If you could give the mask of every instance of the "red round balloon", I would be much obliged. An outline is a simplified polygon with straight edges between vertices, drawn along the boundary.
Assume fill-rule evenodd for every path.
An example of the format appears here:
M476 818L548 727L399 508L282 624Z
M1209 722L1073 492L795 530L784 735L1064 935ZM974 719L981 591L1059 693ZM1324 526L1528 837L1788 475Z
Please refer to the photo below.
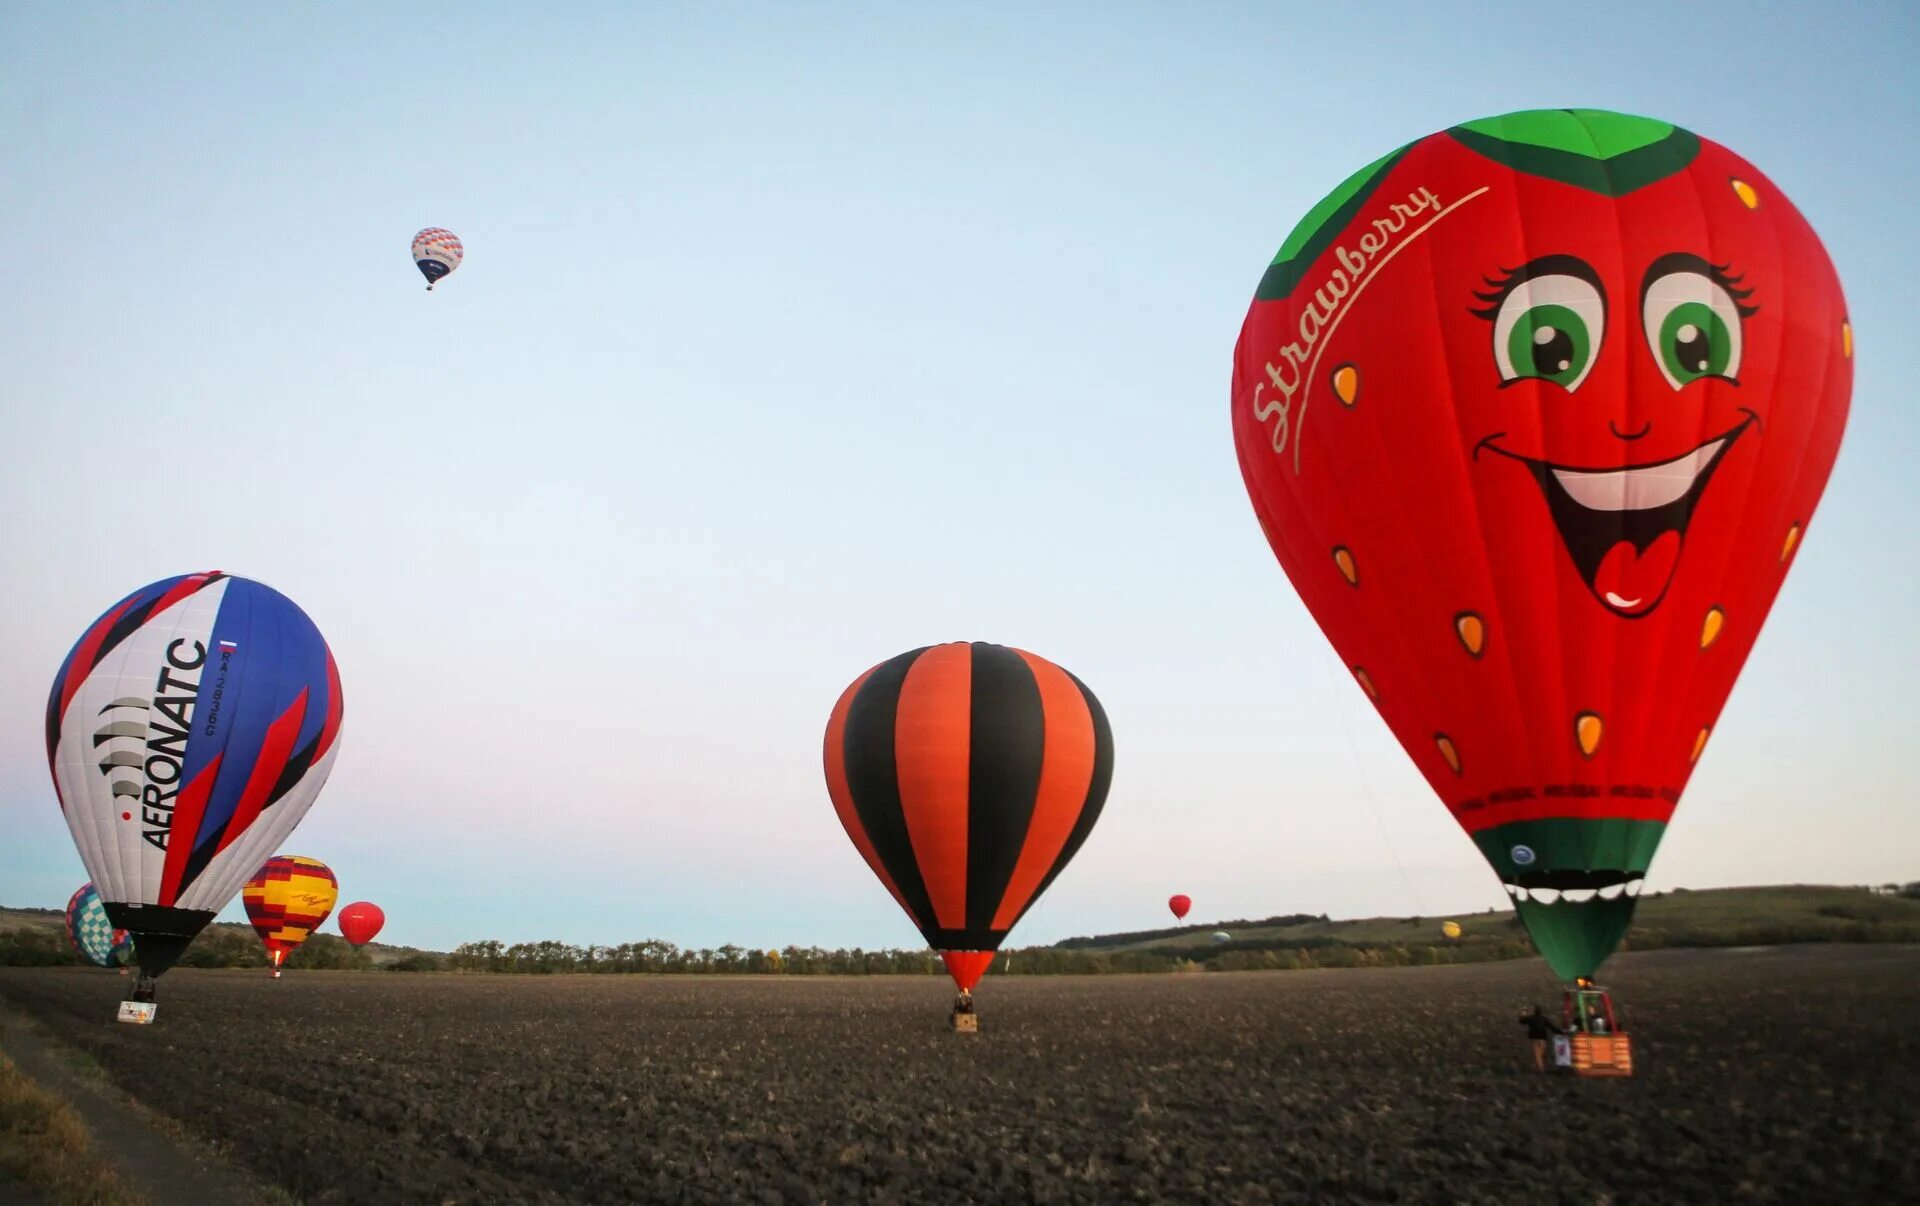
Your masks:
M1168 905L1173 915L1178 919L1184 919L1191 907L1191 899L1186 894L1176 894L1169 899Z
M368 902L362 901L348 904L338 912L338 925L341 933L351 945L358 947L372 941L384 925L384 913L378 906Z

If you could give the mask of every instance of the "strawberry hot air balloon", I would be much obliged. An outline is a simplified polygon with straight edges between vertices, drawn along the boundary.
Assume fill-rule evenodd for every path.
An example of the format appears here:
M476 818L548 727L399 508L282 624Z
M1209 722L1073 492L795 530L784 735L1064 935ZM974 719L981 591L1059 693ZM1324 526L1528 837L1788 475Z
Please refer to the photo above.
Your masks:
M1184 920L1191 908L1191 900L1189 896L1182 894L1177 894L1169 898L1168 906L1174 917L1178 920Z
M846 689L831 713L824 742L825 777L837 815L857 850L943 959L965 1002L1007 934L1079 850L1100 815L1112 775L1112 738L1104 712L1095 696L1073 675L1037 655L994 644L960 642L912 650L873 667Z
M318 860L297 856L278 855L270 859L244 887L242 897L247 916L267 949L273 977L279 978L285 958L300 947L325 921L337 900L337 881L332 870Z
M342 935L353 947L358 948L374 940L384 925L384 913L378 906L369 902L360 901L351 903L341 908L337 916L337 925Z
M154 983L305 815L326 780L338 752L343 713L341 683L331 652L315 625L293 601L260 583L215 571L178 576L150 584L116 602L81 635L55 676L46 712L46 737L51 773L65 818L111 923L133 937L141 975L122 1018L151 1021Z
M1591 110L1543 110L1465 123L1406 145L1353 174L1295 227L1262 277L1236 347L1230 412L1241 469L1263 531L1294 586L1357 683L1506 886L1540 951L1563 979L1589 978L1625 933L1643 877L1809 525L1840 446L1852 381L1853 335L1837 275L1813 230L1774 183L1732 151L1666 122Z

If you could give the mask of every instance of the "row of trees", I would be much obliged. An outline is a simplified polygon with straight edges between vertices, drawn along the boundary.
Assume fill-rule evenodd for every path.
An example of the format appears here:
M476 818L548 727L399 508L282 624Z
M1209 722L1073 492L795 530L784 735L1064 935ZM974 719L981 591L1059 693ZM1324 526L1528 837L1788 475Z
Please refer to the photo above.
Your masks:
M231 925L208 926L188 947L176 965L184 967L215 968L225 967L264 968L268 962L264 946L249 928ZM0 933L0 966L49 966L90 965L73 947L63 928L48 926L24 926ZM283 963L284 967L314 969L367 969L373 966L371 958L336 935L314 934Z
M943 975L944 965L935 953L925 950L868 950L790 946L777 951L762 951L729 944L714 948L681 948L663 939L650 939L611 946L581 946L553 940L510 944L492 940L462 943L443 962L448 970L521 974L580 973L862 975ZM1005 952L996 960L995 973L1028 974L1097 974L1116 971L1153 972L1172 970L1181 960L1166 955L1077 952L1048 947ZM424 960L416 962L402 970L428 970Z

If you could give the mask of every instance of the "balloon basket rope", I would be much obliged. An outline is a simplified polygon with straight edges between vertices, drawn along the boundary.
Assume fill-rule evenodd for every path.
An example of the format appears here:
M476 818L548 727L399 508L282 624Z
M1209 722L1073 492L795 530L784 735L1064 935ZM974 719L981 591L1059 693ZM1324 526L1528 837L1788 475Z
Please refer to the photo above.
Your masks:
M971 1034L978 1033L979 1027L979 1019L976 1013L955 1011L950 1016L950 1025L953 1032L963 1034Z

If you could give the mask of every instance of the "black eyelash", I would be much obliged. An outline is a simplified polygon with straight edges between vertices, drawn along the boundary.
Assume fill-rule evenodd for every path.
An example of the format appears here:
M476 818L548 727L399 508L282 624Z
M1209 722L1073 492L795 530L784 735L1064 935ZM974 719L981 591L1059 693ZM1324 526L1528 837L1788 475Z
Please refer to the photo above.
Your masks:
M1759 307L1742 304L1745 299L1753 295L1754 289L1739 287L1745 275L1733 273L1731 263L1715 265L1697 255L1687 252L1671 252L1656 258L1648 267L1641 283L1640 292L1643 306L1648 289L1658 279L1667 274L1683 272L1704 276L1713 284L1725 291L1742 319L1749 318L1758 312Z
M1469 309L1469 314L1490 321L1496 317L1502 304L1515 287L1527 280L1546 275L1568 275L1584 281L1593 287L1604 309L1606 302L1606 291L1597 273L1583 261L1571 255L1557 254L1539 257L1516 268L1499 268L1500 279L1483 275L1483 281L1494 291L1490 293L1472 292L1473 297L1488 304L1486 309Z
M1744 274L1731 274L1732 266L1730 262L1721 265L1708 264L1708 275L1710 280L1724 290L1733 301L1737 312L1743 318L1749 318L1755 315L1759 309L1758 305L1748 306L1741 303L1754 294L1754 288L1740 288L1739 284L1744 280Z
M1502 274L1499 279L1483 275L1482 280L1494 292L1488 293L1473 291L1472 296L1477 300L1488 304L1486 309L1469 309L1469 314L1490 321L1497 315L1500 305L1516 282L1520 269L1500 267L1496 270Z

